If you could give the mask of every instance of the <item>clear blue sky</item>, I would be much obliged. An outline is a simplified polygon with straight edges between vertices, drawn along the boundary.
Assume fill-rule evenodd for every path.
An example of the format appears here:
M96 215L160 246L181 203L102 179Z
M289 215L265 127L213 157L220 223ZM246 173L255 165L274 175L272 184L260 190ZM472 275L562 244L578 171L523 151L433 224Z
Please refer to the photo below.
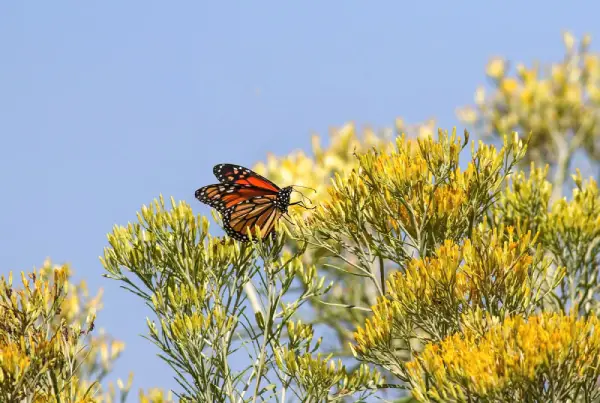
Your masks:
M45 258L72 263L77 278L87 278L91 289L105 288L104 307L96 323L127 343L127 349L116 368L115 377L135 371L133 402L139 387L177 387L150 343L138 336L146 331L146 307L103 277L99 257L112 226L135 220L135 211L161 193L190 202L197 212L210 212L193 198L195 188L213 182L212 166L223 161L252 166L270 151L282 155L298 148L308 149L311 132L326 134L328 129L353 119L358 125L389 126L398 115L410 123L436 116L443 127L456 126L455 107L472 102L475 87L485 81L484 66L491 55L504 55L515 61L558 60L563 54L561 30L567 28L579 36L588 31L600 42L599 6L575 7L559 1L505 2L489 5L478 2L411 2L305 1L295 5L273 2L131 1L90 2L58 1L34 2L16 1L0 3L0 187L0 274L40 266Z

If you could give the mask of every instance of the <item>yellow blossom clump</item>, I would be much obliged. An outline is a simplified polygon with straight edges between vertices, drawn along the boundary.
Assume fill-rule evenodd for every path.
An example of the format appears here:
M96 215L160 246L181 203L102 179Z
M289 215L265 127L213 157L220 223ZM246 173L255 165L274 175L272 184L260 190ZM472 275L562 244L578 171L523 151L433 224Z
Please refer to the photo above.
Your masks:
M406 366L413 396L422 401L484 401L493 402L516 401L584 401L596 401L600 396L596 381L600 375L600 323L595 315L586 319L554 313L545 313L527 318L519 316L509 317L502 322L492 326L483 335L469 330L449 336L441 341L429 344Z
M330 134L329 144L322 146L320 136L312 135L312 155L301 151L296 151L282 158L271 154L267 156L267 161L256 164L253 169L258 173L265 175L279 184L288 186L292 184L310 187L316 189L315 193L301 189L314 203L327 199L327 189L333 176L337 173L341 174L350 171L358 165L354 154L366 151L372 147L385 148L393 145L392 136L393 130L384 130L379 134L370 129L365 129L362 135L358 135L354 123L348 123L339 128L332 130ZM397 119L395 130L398 134L405 131L421 136L425 136L433 132L435 122L431 120L423 124L408 126L401 119Z
M103 391L99 383L112 369L112 365L124 348L123 343L110 337L94 328L95 315L101 304L101 292L92 298L84 281L77 285L70 281L71 271L68 265L54 265L47 259L41 269L21 274L21 286L13 286L13 274L0 278L0 320L3 324L0 328L0 401L18 401L24 398L34 402L113 402L117 396L114 387L109 384L109 391ZM122 395L128 393L125 386L119 390Z
M388 291L373 308L373 316L355 331L354 351L360 359L375 363L385 363L385 367L401 379L406 380L406 371L399 358L407 358L416 346L415 342L425 343L439 341L450 335L460 331L463 326L463 316L483 312L499 320L510 315L531 313L541 302L547 290L553 288L560 280L560 270L549 280L548 268L551 263L543 258L541 249L533 253L535 240L529 233L519 238L515 237L512 228L487 230L482 226L461 245L448 240L436 250L433 257L411 260L404 272L398 271L392 274L387 285Z
M561 199L554 203L546 217L542 228L543 234L542 240L546 248L558 263L566 267L567 273L565 280L561 285L561 292L558 299L561 303L561 308L565 309L568 304L578 307L582 313L595 312L600 312L600 305L598 301L600 294L600 286L597 281L600 271L597 262L600 255L600 195L596 181L592 178L584 182L579 171L573 178L576 185L571 200Z
M478 128L488 135L499 136L511 131L516 131L532 134L528 152L524 159L524 163L534 162L539 166L544 166L547 162L553 169L553 199L560 198L563 183L568 179L567 174L570 163L575 159L577 150L584 151L591 160L596 162L600 161L600 152L598 140L600 132L600 54L590 51L591 38L585 35L578 45L571 33L565 31L563 38L566 51L563 59L559 62L544 66L536 63L529 67L521 63L516 63L516 71L511 74L504 59L493 58L488 65L487 74L491 81L492 88L486 91L483 87L477 89L475 96L475 105L459 109L457 114L461 120Z
M76 363L84 358L80 351L84 337L93 328L94 316L89 316L86 321L75 323L68 321L69 315L62 316L61 307L65 306L70 288L69 277L69 270L67 266L51 266L49 260L41 271L35 271L28 274L21 273L22 288L13 288L13 274L0 278L0 345L0 401L18 401L25 399L51 401L65 396L61 392L58 396L55 391L79 385ZM82 394L86 391L76 390L72 395L84 400L94 396ZM55 377L54 386L48 380ZM39 377L45 373L51 377Z
M339 246L344 250L359 252L358 264L354 264L356 270L362 270L366 276L370 269L369 263L375 255L402 265L414 252L427 256L446 239L457 240L468 234L483 218L510 169L524 152L524 146L516 137L499 151L492 146L480 144L466 169L461 169L459 162L460 151L467 145L467 140L440 130L437 141L430 137L411 140L401 137L396 140L396 149L387 152L371 151L358 156L359 168L344 176L337 175L329 191L329 200L322 202L308 220L298 223L299 236L339 257Z
M330 355L325 357L320 354L313 356L308 353L299 355L291 351L284 351L285 372L297 382L303 393L307 396L312 396L318 401L323 400L332 401L339 400L358 391L368 392L378 386L382 381L379 373L368 368L365 364L360 365L355 371L348 371L340 360L332 360Z
M592 178L585 182L579 171L571 177L575 186L570 199L561 198L552 202L551 197L553 187L547 179L548 165L544 169L538 168L532 163L529 175L519 172L514 175L506 188L500 195L498 201L492 208L492 219L495 225L510 225L515 227L518 235L531 231L539 233L539 244L556 264L565 267L565 276L553 302L558 304L556 308L565 311L571 307L577 307L581 313L599 312L600 306L597 302L600 296L600 288L596 280L600 274L599 268L596 263L600 253L600 195L596 181Z
M575 259L582 259L587 252L587 250L578 251L579 247L588 244L600 235L600 197L597 183L592 177L585 184L579 172L573 177L577 187L573 192L573 196L571 200L562 199L553 204L548 219L548 225L555 229L555 234L548 233L547 236L555 241L556 248L561 248L568 244L571 249L571 256L576 255ZM563 263L570 263L566 261Z
M322 342L321 338L313 345L314 331L312 325L300 322L287 321L287 345L276 350L277 364L284 373L297 384L298 390L294 392L300 396L310 396L319 401L337 401L356 394L365 397L382 384L383 380L378 371L370 369L367 365L363 364L351 371L339 360L332 359L332 354L327 355L319 354L311 354L318 349Z
M506 69L506 62L502 59L497 57L490 60L486 68L486 72L488 76L494 79L498 79L504 76Z
M523 234L529 231L535 232L542 231L542 227L546 219L553 186L547 181L548 165L543 168L538 168L532 161L528 175L522 171L516 172L509 180L505 189L499 196L498 202L492 207L495 225L509 225L515 227L517 234Z
M166 393L164 390L156 388L152 388L145 392L142 390L139 391L139 403L173 403L175 402L172 395L172 392L170 391Z
M350 123L338 129L333 131L330 137L330 144L324 148L318 135L312 135L312 155L308 155L303 151L296 151L283 158L278 158L272 154L268 155L266 163L257 163L253 169L257 172L266 176L278 183L288 185L292 184L314 188L316 192L312 194L301 189L314 203L326 197L329 179L335 172L344 172L352 169L356 164L353 152L373 146L381 145L385 138L378 136L372 131L366 131L362 139L357 136L355 126Z

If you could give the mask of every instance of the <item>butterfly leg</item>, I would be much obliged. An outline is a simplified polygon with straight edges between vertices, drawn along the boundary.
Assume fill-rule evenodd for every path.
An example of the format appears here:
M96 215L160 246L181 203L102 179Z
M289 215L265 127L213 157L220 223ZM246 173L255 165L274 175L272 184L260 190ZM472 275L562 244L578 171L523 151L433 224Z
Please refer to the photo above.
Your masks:
M307 207L304 203L303 201L300 201L296 202L289 204L290 206L294 205L298 205L304 208L310 210L310 209L314 209L317 207Z

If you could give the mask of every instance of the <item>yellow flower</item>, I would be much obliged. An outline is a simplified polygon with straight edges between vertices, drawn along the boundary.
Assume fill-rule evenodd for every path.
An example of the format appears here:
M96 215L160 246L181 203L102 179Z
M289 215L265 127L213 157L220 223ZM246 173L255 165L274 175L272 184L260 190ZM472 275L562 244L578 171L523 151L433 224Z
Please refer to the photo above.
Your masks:
M571 32L566 31L564 32L563 33L563 41L567 50L567 51L571 51L573 48L575 43L575 39Z
M499 58L494 58L489 61L486 70L486 74L490 77L495 79L499 79L504 76L506 67L506 63L503 59Z
M501 80L500 87L502 92L507 95L511 95L518 89L519 85L517 81L513 78L504 78Z
M139 391L139 403L172 403L174 402L171 390L167 393L161 389L157 388L150 388L147 393L142 390Z
M600 371L600 334L599 321L595 316L585 319L553 313L545 313L525 319L519 316L506 318L504 322L490 327L482 336L468 329L463 333L454 334L437 343L429 344L407 367L413 394L418 400L427 401L443 396L450 401L462 400L459 396L466 396L470 399L497 400L507 395L521 401L531 394L545 400L550 399L554 391L545 387L549 382L564 391L563 400L576 400L577 389L586 387L593 390Z

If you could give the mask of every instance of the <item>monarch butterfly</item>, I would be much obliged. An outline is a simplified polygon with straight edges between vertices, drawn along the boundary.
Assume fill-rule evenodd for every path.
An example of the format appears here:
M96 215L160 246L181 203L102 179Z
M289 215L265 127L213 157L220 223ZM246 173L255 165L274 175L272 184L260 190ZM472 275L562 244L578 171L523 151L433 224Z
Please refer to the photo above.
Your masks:
M291 205L300 205L307 208L303 202L290 203L290 198L295 186L289 186L281 188L269 180L247 168L232 164L218 164L213 169L213 173L221 183L209 185L196 190L195 197L201 202L213 207L222 214L224 229L229 236L237 240L245 242L249 240L247 233L249 227L253 234L257 225L264 238L273 231L275 224Z

